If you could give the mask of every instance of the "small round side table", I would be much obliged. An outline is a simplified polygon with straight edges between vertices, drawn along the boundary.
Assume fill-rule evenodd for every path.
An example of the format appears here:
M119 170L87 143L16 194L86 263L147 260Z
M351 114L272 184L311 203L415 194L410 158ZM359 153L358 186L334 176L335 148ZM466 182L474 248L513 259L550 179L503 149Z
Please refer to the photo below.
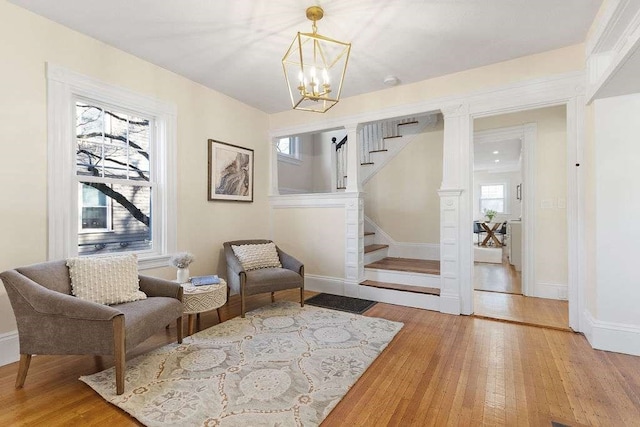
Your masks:
M183 288L183 296L184 314L188 314L188 336L194 333L195 315L199 318L201 313L215 309L217 310L218 320L222 323L219 308L227 303L227 285L225 280L220 279L220 283L211 285L195 286L189 282L180 284Z

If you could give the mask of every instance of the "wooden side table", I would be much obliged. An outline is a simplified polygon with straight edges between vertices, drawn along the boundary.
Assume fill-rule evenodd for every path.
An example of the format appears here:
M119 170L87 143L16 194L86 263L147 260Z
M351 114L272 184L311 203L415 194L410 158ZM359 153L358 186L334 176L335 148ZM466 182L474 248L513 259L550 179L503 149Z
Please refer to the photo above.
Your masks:
M195 327L195 314L199 320L200 313L216 309L219 322L223 322L220 316L219 308L227 303L227 285L225 280L221 279L219 284L199 286L194 286L189 282L180 284L183 288L183 296L184 314L188 314L188 335L193 335Z

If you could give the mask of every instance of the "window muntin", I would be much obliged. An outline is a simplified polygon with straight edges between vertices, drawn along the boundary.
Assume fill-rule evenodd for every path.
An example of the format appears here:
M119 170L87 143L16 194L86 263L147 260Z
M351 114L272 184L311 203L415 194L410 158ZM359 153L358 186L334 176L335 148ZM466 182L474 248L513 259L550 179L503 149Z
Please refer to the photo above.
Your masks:
M493 210L499 213L505 213L505 184L493 184L489 185L480 185L480 195L479 208L482 213L489 210Z

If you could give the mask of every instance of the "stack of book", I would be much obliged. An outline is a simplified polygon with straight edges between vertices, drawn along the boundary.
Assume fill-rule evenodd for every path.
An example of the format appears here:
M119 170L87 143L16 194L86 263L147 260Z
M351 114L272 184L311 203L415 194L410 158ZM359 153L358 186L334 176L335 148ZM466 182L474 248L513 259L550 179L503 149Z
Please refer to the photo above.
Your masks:
M215 284L219 284L220 280L217 275L209 275L207 276L201 276L191 277L190 281L192 285L197 286L202 286Z

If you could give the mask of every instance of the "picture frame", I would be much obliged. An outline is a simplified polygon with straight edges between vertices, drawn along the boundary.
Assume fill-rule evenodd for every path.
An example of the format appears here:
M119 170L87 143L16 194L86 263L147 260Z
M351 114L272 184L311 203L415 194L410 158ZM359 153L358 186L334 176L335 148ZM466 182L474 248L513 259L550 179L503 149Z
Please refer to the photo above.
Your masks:
M216 140L208 139L208 201L228 201L253 202L254 150Z

